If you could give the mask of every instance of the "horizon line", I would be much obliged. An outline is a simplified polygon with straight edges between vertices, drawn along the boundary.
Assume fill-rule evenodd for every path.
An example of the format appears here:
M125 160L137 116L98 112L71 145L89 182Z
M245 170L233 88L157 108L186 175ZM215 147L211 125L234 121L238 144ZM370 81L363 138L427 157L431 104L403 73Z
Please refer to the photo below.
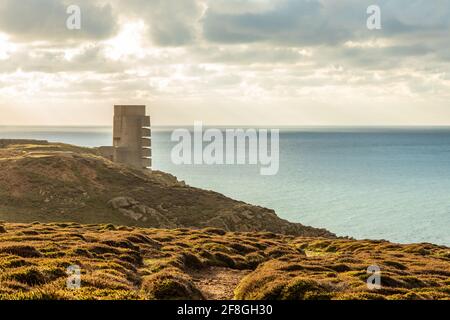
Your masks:
M320 127L327 128L405 128L434 127L439 128L450 127L450 123L448 124L381 124L361 125L349 124L317 125L313 124L297 125L263 125L241 124L204 124L203 127L232 128L274 128L272 129L281 128L322 128ZM111 125L87 124L54 125L26 124L14 124L10 125L0 124L0 127L46 127L50 128L67 127L84 128L101 127L105 128L114 127ZM151 125L151 127L158 128L165 128L188 127L194 126L193 122L188 124L157 125Z

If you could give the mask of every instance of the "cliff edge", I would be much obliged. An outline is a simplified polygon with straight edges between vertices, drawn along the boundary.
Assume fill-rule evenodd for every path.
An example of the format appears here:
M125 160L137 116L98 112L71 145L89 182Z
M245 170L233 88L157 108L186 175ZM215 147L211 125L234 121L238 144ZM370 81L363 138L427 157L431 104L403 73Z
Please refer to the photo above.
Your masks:
M324 230L289 222L278 217L273 210L234 200L216 192L204 190L188 186L170 174L157 171L142 171L112 162L101 156L98 149L34 140L0 140L0 219L11 222L74 222L88 224L107 223L140 227L171 228L189 227L194 228L214 227L229 231L265 231L287 235L335 238L334 234Z

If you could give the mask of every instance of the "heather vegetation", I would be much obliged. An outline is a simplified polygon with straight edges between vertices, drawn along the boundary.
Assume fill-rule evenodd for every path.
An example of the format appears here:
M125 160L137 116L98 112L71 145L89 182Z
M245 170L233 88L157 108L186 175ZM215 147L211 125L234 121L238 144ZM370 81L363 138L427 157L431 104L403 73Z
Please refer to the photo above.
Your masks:
M271 299L450 299L450 250L446 247L427 244L399 245L384 241L315 238L299 237L262 232L234 233L215 228L208 228L197 230L183 228L175 229L157 229L137 228L107 224L99 225L83 225L75 223L55 223L44 223L18 224L2 223L0 229L0 299L202 299L206 298ZM380 265L382 289L370 291L366 285L368 265ZM67 277L66 268L77 264L81 269L81 289L67 289L66 284ZM226 287L231 287L221 292L211 292Z

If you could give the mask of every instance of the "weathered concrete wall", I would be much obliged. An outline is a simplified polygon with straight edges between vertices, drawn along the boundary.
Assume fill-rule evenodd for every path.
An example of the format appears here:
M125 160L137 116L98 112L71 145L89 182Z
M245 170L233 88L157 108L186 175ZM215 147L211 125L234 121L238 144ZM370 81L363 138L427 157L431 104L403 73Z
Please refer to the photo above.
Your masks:
M114 162L123 163L140 169L151 167L151 140L150 117L146 115L146 106L122 105L116 105L114 108L114 118L113 141L114 152L113 156Z

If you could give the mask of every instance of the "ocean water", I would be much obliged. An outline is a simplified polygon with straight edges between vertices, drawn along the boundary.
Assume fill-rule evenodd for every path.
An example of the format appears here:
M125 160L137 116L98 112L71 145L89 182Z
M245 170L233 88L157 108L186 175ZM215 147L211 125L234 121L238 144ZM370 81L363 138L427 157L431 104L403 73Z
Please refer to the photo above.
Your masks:
M280 134L280 169L276 176L260 176L258 167L245 165L208 166L204 165L174 165L170 158L170 152L175 143L170 141L170 131L162 129L153 131L153 164L155 169L169 172L193 186L217 191L239 200L275 209L278 215L289 220L327 229L339 235L346 235L361 239L385 239L400 243L423 242L450 245L450 128L299 128L282 130ZM0 138L19 138L44 139L88 146L111 145L111 127L0 127Z

